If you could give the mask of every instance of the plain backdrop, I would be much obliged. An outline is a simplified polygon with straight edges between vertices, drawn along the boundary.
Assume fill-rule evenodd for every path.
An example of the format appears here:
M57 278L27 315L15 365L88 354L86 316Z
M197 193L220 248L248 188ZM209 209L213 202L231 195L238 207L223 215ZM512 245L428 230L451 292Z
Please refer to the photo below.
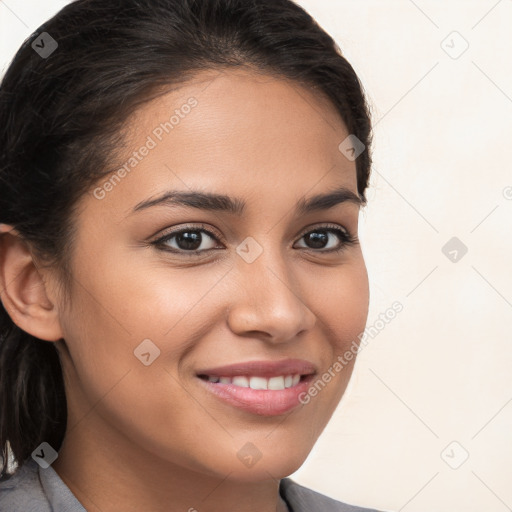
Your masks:
M510 267L512 248L512 172L510 167L512 142L511 0L446 1L422 0L303 0L297 1L334 37L360 77L371 104L374 126L374 162L368 205L361 214L360 233L371 285L371 300L368 324L374 332L360 353L350 386L324 433L300 470L290 476L297 482L340 500L383 510L413 512L502 512L512 509L512 377L512 274ZM0 67L4 70L22 41L68 1L0 0ZM378 321L396 300L404 309L385 325Z

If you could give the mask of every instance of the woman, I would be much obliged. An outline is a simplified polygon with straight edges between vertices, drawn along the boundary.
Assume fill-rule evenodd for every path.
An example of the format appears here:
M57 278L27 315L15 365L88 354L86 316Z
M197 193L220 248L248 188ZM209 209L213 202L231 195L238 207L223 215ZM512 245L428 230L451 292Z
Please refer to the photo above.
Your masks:
M369 177L371 130L367 104L356 74L332 40L305 11L289 0L127 0L122 1L80 0L67 5L24 43L5 74L0 91L0 182L0 290L0 439L5 463L11 451L17 468L0 483L1 511L225 511L364 510L313 492L286 477L301 466L339 403L350 377L355 359L339 361L364 329L369 305L368 278L356 231Z

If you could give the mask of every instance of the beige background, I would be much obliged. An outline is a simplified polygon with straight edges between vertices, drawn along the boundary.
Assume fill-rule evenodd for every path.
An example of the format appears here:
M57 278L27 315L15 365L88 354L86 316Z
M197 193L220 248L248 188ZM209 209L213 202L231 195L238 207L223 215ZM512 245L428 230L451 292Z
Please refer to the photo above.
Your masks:
M361 216L361 237L371 283L371 305L368 323L378 330L361 352L351 384L333 418L303 467L292 476L296 481L337 499L383 510L411 512L500 512L512 509L512 377L512 273L510 269L512 221L512 76L510 54L512 39L512 1L357 0L301 0L299 1L337 41L361 78L372 105L375 127L374 166L368 206ZM22 41L68 1L0 0L0 66L4 68ZM455 236L469 249L463 257L460 251L446 255L441 248ZM404 310L383 327L377 320L397 300Z

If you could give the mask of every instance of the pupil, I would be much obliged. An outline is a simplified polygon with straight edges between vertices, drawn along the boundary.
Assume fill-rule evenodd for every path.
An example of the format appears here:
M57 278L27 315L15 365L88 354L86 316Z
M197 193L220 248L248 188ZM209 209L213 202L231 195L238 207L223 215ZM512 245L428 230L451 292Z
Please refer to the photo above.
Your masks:
M314 232L307 235L305 236L309 239L308 240L313 242L313 248L322 248L324 247L327 240L326 232L324 231L316 231L318 232Z
M177 235L177 239L176 239L178 246L182 249L195 250L200 246L201 242L201 237L200 233L188 232L184 232Z

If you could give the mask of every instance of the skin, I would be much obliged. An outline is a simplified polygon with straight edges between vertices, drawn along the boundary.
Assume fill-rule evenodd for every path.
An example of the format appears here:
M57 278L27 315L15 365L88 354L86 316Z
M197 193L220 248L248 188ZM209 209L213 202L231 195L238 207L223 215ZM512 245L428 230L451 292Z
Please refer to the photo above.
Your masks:
M330 223L357 236L360 206L346 202L328 210L297 216L292 212L298 199L344 186L357 194L355 162L344 157L337 147L349 134L343 122L328 100L294 83L245 69L202 72L182 87L144 105L127 123L127 156L144 144L151 131L192 96L199 104L101 201L90 192L81 198L76 219L78 234L72 257L71 301L63 300L56 270L41 268L27 246L10 226L2 225L1 298L12 319L26 332L57 344L63 365L68 403L68 431L53 467L88 511L253 511L268 512L287 510L278 493L279 480L300 468L337 406L350 379L355 358L308 403L287 414L265 417L235 408L205 391L195 375L196 369L243 361L300 358L314 362L321 376L365 329L369 303L368 279L360 244L348 245L339 253L326 253L302 236ZM183 207L155 206L129 215L135 204L171 189L185 190L192 188L239 197L248 203L242 216ZM167 252L148 243L189 223L219 235L218 241L203 233L199 251L215 247L221 248L195 257ZM157 345L161 355L146 367L134 355L134 349L147 337ZM250 265L237 254L236 247L250 235L264 250ZM263 454L250 469L240 462L236 452L249 441ZM344 243L332 232L325 246L335 247ZM166 246L180 250L176 236Z

